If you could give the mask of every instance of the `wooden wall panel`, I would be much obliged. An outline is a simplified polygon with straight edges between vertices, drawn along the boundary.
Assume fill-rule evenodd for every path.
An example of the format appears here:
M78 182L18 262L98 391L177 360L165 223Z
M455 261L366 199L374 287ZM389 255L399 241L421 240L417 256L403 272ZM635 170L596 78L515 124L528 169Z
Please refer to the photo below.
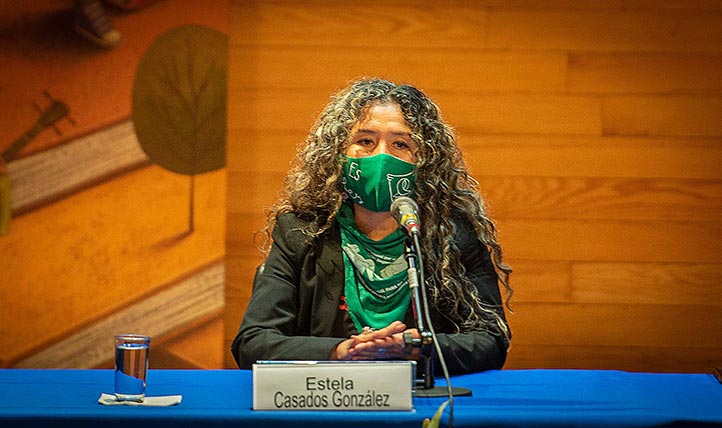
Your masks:
M570 219L599 220L610 219L636 221L668 220L683 221L691 219L721 222L722 218L722 182L710 180L694 180L647 178L554 177L485 176L479 179L484 196L488 200L495 217L506 219Z
M573 0L477 0L473 2L480 7L492 7L497 8L502 7L512 9L529 9L579 11L597 10L602 11L643 11L647 10L664 11L721 11L722 7L718 0L697 0L691 1L669 0L599 0L592 2Z
M491 94L481 93L475 94L464 91L450 93L428 90L429 93L442 108L444 118L454 124L455 128L462 134L530 134L553 135L601 135L601 105L598 99L584 96L573 95L510 93Z
M514 289L512 297L512 310L514 310L517 302L535 303L544 302L569 302L573 291L571 279L572 271L572 263L568 261L534 260L516 258L513 265L514 271L513 275Z
M653 222L550 220L510 220L499 219L501 242L506 245L508 256L515 258L546 260L603 261L645 262L662 262L713 263L722 260L722 225L715 222L696 222L692 221L678 222Z
M623 52L573 52L568 54L567 89L572 92L615 93L694 93L705 94L722 92L722 81L718 79L711 79L722 67L722 55L717 54L677 52L672 53L658 52Z
M719 11L707 12L671 12L667 10L622 11L506 10L499 8L489 12L488 47L514 49L622 51L663 51L722 52L722 15Z
M717 181L722 177L722 144L716 139L621 136L599 138L582 136L534 136L513 134L507 135L469 135L462 133L460 144L472 168L477 174L503 176L582 177L672 178L703 179Z
M244 5L240 2L234 2L238 12L232 17L231 36L233 44L261 46L265 48L272 46L320 47L339 46L346 48L390 47L445 48L452 46L459 48L477 48L485 44L486 32L487 10L457 1L428 3L421 7L416 3L404 1L405 7L393 2L373 1L358 3L333 4L328 1L312 1L301 4L291 1L272 1L268 2L249 2L252 6Z
M514 328L514 344L523 345L527 344L557 346L573 345L586 346L627 346L672 347L686 348L691 353L696 348L718 349L722 347L722 335L714 334L720 321L720 307L716 305L698 305L694 307L687 305L635 304L613 303L608 304L524 303L519 302L511 326L525 325L524 329ZM690 329L691 324L696 328Z
M262 50L256 53L257 67L242 68L235 84L242 88L271 89L326 89L329 82L345 82L355 76L395 73L403 72L408 82L425 86L433 85L436 89L446 91L493 91L562 90L565 84L567 56L557 52L515 51L493 51L479 52L471 50L454 50L437 49L433 56L426 55L428 48L408 48L397 46L385 47L383 55L372 55L362 60L357 56L348 55L344 47L325 47L287 46L283 45ZM230 55L247 58L254 52L255 46L234 46ZM287 70L305 77L302 81L288 79L286 73L277 73L276 70ZM320 73L317 64L329 65Z
M618 96L606 98L604 102L604 133L611 135L661 135L715 137L722 136L722 97L718 96Z
M722 298L722 226L722 3L715 1L652 0L581 2L566 0L507 1L495 0L452 0L420 6L414 0L370 0L361 4L342 4L329 0L314 0L301 6L291 1L238 2L232 2L229 153L228 192L227 303L225 342L230 344L249 296L253 272L260 260L252 235L263 225L263 208L272 202L296 149L330 94L357 76L370 75L418 85L437 101L446 120L458 131L460 147L497 223L507 259L514 268L511 322L515 341L506 367L594 368L657 371L707 371L722 356Z
M674 178L700 180L703 186L716 186L716 181L722 174L722 144L713 139L673 138L663 137L605 137L499 134L470 134L462 132L459 143L471 169L481 179L488 177L560 177L651 178ZM260 138L252 129L229 129L229 139L238 142L237 150L239 154L233 162L239 165L238 170L244 172L274 172L284 175L295 153L296 147L304 138L310 123L304 128L288 131L264 130L262 148L249 143ZM233 100L242 103L245 98L239 97Z
M602 106L599 99L574 95L501 93L497 94L482 93L472 94L465 91L438 91L431 89L429 93L442 108L443 115L462 133L502 134L579 135L602 135ZM322 95L320 90L295 89L291 90L267 89L260 94L258 90L238 90L236 95L229 99L254 103L247 115L235 125L244 130L249 130L255 127L266 130L289 132L308 129L319 111L328 101L329 94ZM329 93L339 88L328 88Z
M510 351L505 368L515 369L540 367L540 361L545 363L543 367L550 368L573 369L597 369L638 371L652 367L657 371L664 372L691 372L708 371L706 367L711 367L719 361L719 349L711 348L697 348L692 351L676 347L624 346L589 346L577 345L551 346L547 344L541 345L527 345L519 346L515 344Z
M614 303L620 301L630 304L691 305L711 305L722 306L722 289L719 285L722 281L722 264L683 263L575 263L571 273L571 280L574 286L570 297L571 301L583 303Z

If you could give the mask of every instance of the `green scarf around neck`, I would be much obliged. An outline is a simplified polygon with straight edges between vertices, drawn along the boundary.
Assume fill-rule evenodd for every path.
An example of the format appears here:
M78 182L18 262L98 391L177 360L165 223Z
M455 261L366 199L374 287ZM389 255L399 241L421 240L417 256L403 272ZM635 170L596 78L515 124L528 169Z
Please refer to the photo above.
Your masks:
M371 240L357 228L354 220L352 205L344 203L337 216L340 227L344 264L346 300L352 320L359 332L365 326L376 328L382 328L397 320L403 321L410 302L410 294L407 275L407 264L404 258L404 246L407 236L400 228L378 241Z

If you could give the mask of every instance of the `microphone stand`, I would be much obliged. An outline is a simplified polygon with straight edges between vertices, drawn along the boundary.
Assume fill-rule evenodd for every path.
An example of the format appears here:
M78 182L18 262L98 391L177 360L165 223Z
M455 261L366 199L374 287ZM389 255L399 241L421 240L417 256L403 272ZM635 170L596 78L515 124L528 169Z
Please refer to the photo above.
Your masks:
M407 353L412 353L414 348L420 348L421 360L421 379L416 379L416 385L421 387L425 390L434 388L433 361L433 338L431 334L425 327L423 318L422 305L419 288L419 273L417 267L418 253L415 249L414 240L410 238L405 246L405 256L408 266L407 272L411 296L411 300L414 317L421 337L415 339L411 333L404 333L404 340L405 348Z
M404 333L404 345L407 353L412 353L414 348L420 349L421 377L416 379L414 395L418 397L449 397L452 401L454 396L471 396L471 390L465 388L451 387L443 356L438 345L428 311L428 303L426 299L426 291L424 282L423 263L420 252L418 233L411 233L405 245L405 256L408 266L407 272L411 296L411 301L415 320L420 337L414 338L411 333ZM435 387L433 356L435 347L439 355L447 382L447 387ZM429 324L427 329L424 320Z

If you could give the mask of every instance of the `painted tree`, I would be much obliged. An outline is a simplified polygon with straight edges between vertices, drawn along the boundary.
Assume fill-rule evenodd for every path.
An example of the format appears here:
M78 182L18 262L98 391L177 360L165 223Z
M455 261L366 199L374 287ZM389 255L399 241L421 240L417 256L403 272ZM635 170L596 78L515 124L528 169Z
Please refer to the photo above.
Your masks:
M217 170L225 166L226 116L228 53L228 40L226 35L211 28L195 25L188 25L172 29L160 35L141 58L135 78L132 96L132 118L139 143L152 162L170 171L190 176L189 219L188 234L194 231L195 175Z

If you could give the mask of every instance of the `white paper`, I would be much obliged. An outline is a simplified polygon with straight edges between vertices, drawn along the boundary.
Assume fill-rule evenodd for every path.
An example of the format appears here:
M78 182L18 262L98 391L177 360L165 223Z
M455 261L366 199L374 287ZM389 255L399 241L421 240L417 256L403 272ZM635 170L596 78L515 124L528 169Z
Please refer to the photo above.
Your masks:
M98 400L98 404L109 405L119 405L140 406L163 407L171 406L179 404L182 400L182 395L159 396L151 397L146 396L142 402L130 401L119 401L116 396L112 394L102 393Z

